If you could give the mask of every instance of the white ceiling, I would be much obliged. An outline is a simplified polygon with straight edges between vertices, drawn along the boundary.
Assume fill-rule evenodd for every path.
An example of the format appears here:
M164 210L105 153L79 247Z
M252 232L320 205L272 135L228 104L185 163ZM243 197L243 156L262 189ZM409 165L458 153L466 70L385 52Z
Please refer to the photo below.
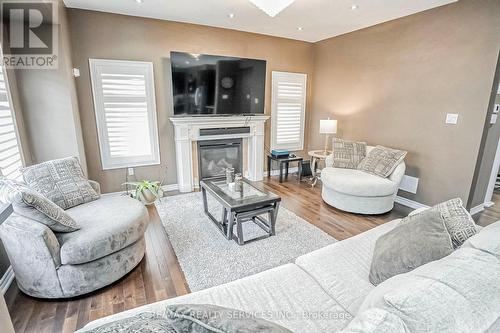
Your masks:
M456 1L457 0L297 0L272 19L247 0L144 0L140 5L134 0L64 0L67 7L77 8L145 17L213 26L313 42L339 35L412 14ZM351 5L358 5L358 9L352 10ZM229 17L230 12L234 14L234 18ZM303 27L302 31L298 31L297 27Z

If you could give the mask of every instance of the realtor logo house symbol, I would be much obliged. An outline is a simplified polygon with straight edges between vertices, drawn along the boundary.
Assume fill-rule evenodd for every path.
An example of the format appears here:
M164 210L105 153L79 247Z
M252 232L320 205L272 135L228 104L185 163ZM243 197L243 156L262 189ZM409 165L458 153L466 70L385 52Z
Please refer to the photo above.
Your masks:
M50 1L1 1L1 31L3 59L3 65L8 68L23 69L56 69L58 64L58 53L57 55L59 26L57 23L57 3Z

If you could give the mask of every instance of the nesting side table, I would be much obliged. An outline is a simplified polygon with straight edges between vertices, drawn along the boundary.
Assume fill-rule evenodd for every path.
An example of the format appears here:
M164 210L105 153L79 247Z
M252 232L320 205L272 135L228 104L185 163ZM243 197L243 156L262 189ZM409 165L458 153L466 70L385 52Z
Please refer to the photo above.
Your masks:
M271 173L272 161L274 161L278 162L279 166L279 182L282 183L283 181L283 167L285 167L285 176L287 179L288 175L289 171L288 171L290 162L291 163L296 162L298 163L298 179L299 183L301 181L302 171L302 166L303 158L301 157L296 157L278 158L273 156L269 154L267 157L267 163L268 177L270 177Z

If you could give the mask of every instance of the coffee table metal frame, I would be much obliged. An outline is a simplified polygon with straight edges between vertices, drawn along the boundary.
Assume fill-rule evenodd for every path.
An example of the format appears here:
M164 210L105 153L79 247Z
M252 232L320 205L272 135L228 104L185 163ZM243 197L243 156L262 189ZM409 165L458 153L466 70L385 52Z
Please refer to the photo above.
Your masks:
M259 189L252 185L252 182L244 178L243 181L262 193L266 195L262 196L253 196L245 198L235 199L226 194L215 182L224 181L224 178L208 178L200 182L203 198L204 212L210 219L222 234L229 240L233 239L240 245L272 236L276 234L275 226L281 198L273 193ZM254 223L267 233L265 235L247 240L244 240L243 233L243 223L252 221ZM213 216L208 209L207 192L217 200L222 206L222 220L220 221ZM236 225L236 236L232 233ZM261 216L267 214L267 219Z

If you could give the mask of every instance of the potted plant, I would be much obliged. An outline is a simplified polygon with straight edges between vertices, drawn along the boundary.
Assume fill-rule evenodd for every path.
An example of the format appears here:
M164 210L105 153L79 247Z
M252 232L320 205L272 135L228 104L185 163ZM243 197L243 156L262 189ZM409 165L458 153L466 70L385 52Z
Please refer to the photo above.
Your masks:
M153 181L144 180L137 182L127 182L122 185L129 185L135 187L133 194L132 192L132 197L140 201L146 205L153 204L156 200L160 200L163 195L163 191L161 188L161 183L158 181Z

